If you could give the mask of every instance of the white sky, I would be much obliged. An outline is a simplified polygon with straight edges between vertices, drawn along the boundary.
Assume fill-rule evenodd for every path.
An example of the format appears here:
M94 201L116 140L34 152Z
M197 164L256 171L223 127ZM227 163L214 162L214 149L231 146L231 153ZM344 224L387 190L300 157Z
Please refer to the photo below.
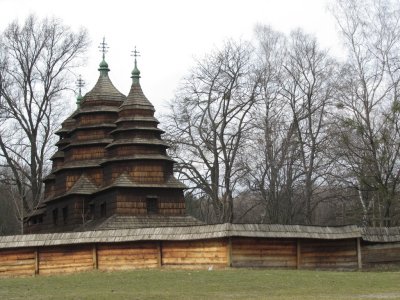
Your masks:
M86 83L82 93L88 92L94 85L98 77L97 67L101 60L98 46L104 35L110 48L106 56L111 71L109 75L116 88L127 95L131 83L130 74L133 68L133 58L129 55L136 45L141 54L138 60L138 66L141 72L141 85L146 96L153 104L158 112L162 111L166 101L172 98L182 78L194 64L194 58L199 58L220 45L228 38L247 39L252 38L254 26L258 23L270 25L275 29L287 33L296 28L301 27L307 32L316 35L322 46L332 48L331 53L338 52L337 29L334 20L327 10L327 5L332 0L203 0L199 1L179 0L111 0L107 1L99 0L88 1L80 0L57 1L53 0L0 0L0 32L10 23L17 18L23 20L30 12L42 17L47 16L61 18L65 24L75 29L83 26L88 30L92 43L88 53L87 65L76 72L83 76ZM76 99L69 99L72 106Z

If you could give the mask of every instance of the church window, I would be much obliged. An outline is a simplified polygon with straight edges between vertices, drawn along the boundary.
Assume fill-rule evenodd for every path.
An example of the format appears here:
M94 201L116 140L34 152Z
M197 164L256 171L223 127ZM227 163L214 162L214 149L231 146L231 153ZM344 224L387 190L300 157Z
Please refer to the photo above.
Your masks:
M158 212L158 201L157 197L147 197L146 199L147 213L150 214L157 214Z
M63 217L63 224L67 224L68 214L68 206L66 206L62 209Z
M54 210L53 208L52 214L53 220L53 224L56 225L57 225L58 221L58 210L56 207Z
M100 206L100 213L101 217L106 217L106 202L103 202Z
M95 214L95 205L94 203L90 203L89 206L89 215L90 219L92 219L93 221Z

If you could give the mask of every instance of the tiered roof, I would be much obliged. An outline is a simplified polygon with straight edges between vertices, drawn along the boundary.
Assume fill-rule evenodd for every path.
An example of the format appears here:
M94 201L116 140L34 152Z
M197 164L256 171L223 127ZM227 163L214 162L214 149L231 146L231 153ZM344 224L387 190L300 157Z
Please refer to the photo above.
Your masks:
M174 178L172 168L174 161L165 153L168 146L161 138L162 130L157 127L158 121L154 116L155 108L144 94L140 85L140 72L137 67L136 54L135 49L135 65L132 74L132 84L127 97L117 90L108 76L109 68L104 57L99 67L100 75L94 87L84 96L79 92L76 111L62 123L62 128L56 133L61 137L56 145L59 150L52 156L53 166L52 172L45 180L46 187L45 198L41 207L30 216L34 218L41 216L48 219L45 231L57 231L48 223L52 210L54 220L58 215L53 210L62 209L72 203L75 210L78 206L83 212L100 201L107 201L112 210L104 220L118 219L122 213L128 220L132 220L132 228L146 220L156 219L158 225L163 217L176 221L180 226L186 222L193 225L193 219L186 216L184 212L183 184ZM145 216L146 194L157 200L160 212L157 218ZM101 229L108 226L100 226L101 221L91 219L91 228L95 229L94 223ZM76 224L75 228L82 228L84 224ZM108 194L112 190L117 190L117 194ZM141 221L133 221L136 215ZM79 78L79 88L83 83ZM117 223L126 226L126 222ZM77 211L77 216L81 213Z

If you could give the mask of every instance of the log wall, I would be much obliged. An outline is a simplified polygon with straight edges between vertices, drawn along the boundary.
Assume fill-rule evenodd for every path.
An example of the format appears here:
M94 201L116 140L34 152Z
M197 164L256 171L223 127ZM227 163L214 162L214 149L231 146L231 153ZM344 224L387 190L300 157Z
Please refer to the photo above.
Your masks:
M386 268L399 267L400 263L400 243L370 243L364 242L361 247L362 247L362 262L363 268Z
M361 243L361 248L357 245L357 239L353 238L338 240L308 239L231 237L199 240L175 241L145 241L104 243L78 244L59 246L47 246L20 248L0 249L0 276L32 276L38 274L54 274L86 271L97 269L106 271L164 267L173 268L201 268L250 267L276 268L339 269L356 269L360 267L359 258L362 262L362 267L366 268L384 265L400 265L400 243ZM357 250L361 249L360 256Z
M34 248L22 248L20 249L1 249L0 256L0 276L12 276L31 275L35 275L35 257L36 253Z
M45 247L38 248L38 273L43 274L48 274L71 273L83 271L87 271L93 269L92 253L90 245L79 245L79 247L73 245L69 246Z
M113 270L124 270L142 268L156 268L159 264L159 254L158 244L155 242L141 242L139 243L131 242L129 243L107 244L101 244L97 246L97 263L98 269L110 271Z
M220 239L218 240L183 241L166 241L162 243L161 254L163 266L176 267L211 267L209 266L218 267L227 267L228 258L227 247L227 241Z
M231 242L231 247L232 251L231 258L231 265L234 267L261 267L284 268L295 268L297 260L297 244L295 239L270 239L248 238L233 238Z
M357 269L358 265L357 250L357 239L344 239L342 240L301 240L299 246L301 250L300 264L301 268L312 269Z

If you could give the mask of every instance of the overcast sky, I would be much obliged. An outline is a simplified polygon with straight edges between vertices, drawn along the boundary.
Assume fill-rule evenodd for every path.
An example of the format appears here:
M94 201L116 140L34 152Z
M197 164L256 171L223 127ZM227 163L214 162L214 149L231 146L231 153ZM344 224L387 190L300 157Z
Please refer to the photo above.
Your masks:
M66 1L44 0L0 0L0 30L3 31L8 24L16 19L24 20L29 13L34 13L40 17L56 17L62 19L65 24L75 29L85 27L88 31L92 42L88 54L87 65L76 72L87 82L82 92L87 93L94 85L98 77L97 67L101 60L98 46L104 35L110 48L106 56L111 71L109 75L114 84L122 93L127 94L131 85L130 73L133 68L133 58L129 55L136 45L141 54L138 60L138 66L141 72L141 85L146 96L155 106L158 112L162 111L166 101L172 98L182 78L194 64L194 58L200 58L223 43L227 38L248 39L253 38L253 29L256 24L270 24L274 29L287 33L296 28L301 27L307 32L316 35L323 47L332 48L331 53L335 54L338 50L337 28L333 19L327 10L327 5L332 0L203 0L199 1L177 0L120 0L98 1L70 0ZM71 105L76 100L70 99Z

